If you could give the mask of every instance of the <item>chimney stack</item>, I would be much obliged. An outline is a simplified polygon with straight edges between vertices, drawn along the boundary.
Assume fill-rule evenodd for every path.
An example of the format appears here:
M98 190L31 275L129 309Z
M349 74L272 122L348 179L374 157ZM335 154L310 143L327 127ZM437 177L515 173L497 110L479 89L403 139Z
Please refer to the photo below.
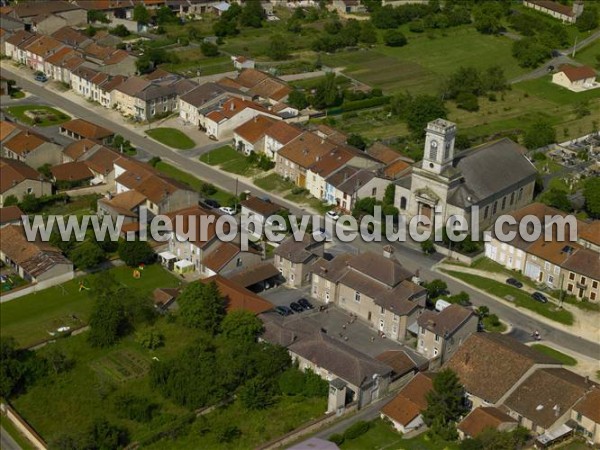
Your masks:
M394 250L392 246L391 245L387 245L383 247L383 256L386 258L391 259L394 252Z

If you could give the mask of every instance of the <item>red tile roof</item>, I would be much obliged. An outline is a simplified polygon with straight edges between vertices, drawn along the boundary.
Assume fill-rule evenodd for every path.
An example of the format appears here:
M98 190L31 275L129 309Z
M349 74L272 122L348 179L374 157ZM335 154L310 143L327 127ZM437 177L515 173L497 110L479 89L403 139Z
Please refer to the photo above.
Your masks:
M22 162L16 160L5 158L0 158L0 193L4 193L16 185L27 179L32 180L41 180L41 174L34 169Z
M274 124L276 120L262 115L258 115L251 119L234 130L235 134L239 135L243 139L251 143L255 143L263 137L268 129Z
M26 154L31 151L36 149L48 141L44 138L37 134L33 133L28 130L24 130L15 135L7 141L3 143L4 147L8 149L17 154L22 155Z
M72 132L84 138L95 140L100 140L114 135L114 132L105 128L95 124L82 119L74 119L61 125L61 129L67 130Z
M473 438L477 437L481 432L488 428L497 429L503 424L510 423L517 425L517 421L497 408L493 407L478 407L469 413L456 427L467 436Z
M239 310L244 310L249 311L257 315L270 310L273 308L273 304L234 282L219 275L217 275L200 281L206 284L215 282L221 294L226 300L226 308L228 312Z
M426 394L433 388L432 374L418 373L406 386L402 388L398 395L382 408L381 412L391 419L400 424L405 426L419 416L423 410L427 408Z
M15 205L16 206L11 206L0 208L0 224L4 224L14 222L20 221L22 216L24 213L19 207Z
M69 162L54 166L50 169L53 176L57 181L80 181L93 178L93 174L85 163L81 162Z
M581 66L563 65L559 67L559 71L564 73L568 77L571 82L573 82L590 78L595 78L596 74L595 70L591 67L587 66Z

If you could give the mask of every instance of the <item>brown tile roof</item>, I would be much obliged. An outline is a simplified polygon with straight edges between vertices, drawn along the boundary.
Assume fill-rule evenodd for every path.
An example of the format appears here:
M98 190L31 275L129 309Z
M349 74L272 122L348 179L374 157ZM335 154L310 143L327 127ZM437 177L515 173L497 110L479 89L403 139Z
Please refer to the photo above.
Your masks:
M596 384L581 376L563 368L538 369L518 386L505 401L504 405L536 424L546 429L550 427L591 389Z
M402 281L407 280L413 277L412 273L401 265L395 258L388 258L382 255L371 252L366 252L355 256L349 261L349 266L358 272L382 283L390 287L394 287Z
M262 81L270 77L269 75L263 72L254 69L246 68L248 69L243 69L235 80L239 84L249 89L253 88L255 86Z
M36 149L48 141L39 135L28 130L24 130L15 135L3 143L4 147L19 155L24 155Z
M67 47L63 47L52 55L45 59L45 62L52 65L58 66L64 62L67 59L72 56L78 55L78 53L71 48Z
M386 364L391 367L396 377L401 377L409 372L418 369L416 364L404 350L388 350L376 356L376 359Z
M258 115L238 127L233 131L243 139L251 143L255 143L263 137L268 129L275 123L275 119L266 116Z
M573 407L574 411L579 413L595 422L596 424L600 424L600 388L596 387L588 392L581 401L580 401Z
M24 214L22 210L18 206L14 205L15 206L11 206L0 208L0 225L3 225L7 223L16 222L21 220L21 218Z
M442 337L449 336L456 332L466 321L475 315L473 310L461 306L457 304L452 304L439 312L427 310L423 312L417 321L418 325Z
M272 78L266 78L261 81L250 89L248 93L253 96L257 96L266 99L271 99L277 101L279 101L286 97L291 91L292 89L283 82L276 80Z
M214 276L200 281L206 284L215 282L221 294L226 299L226 308L228 312L239 310L249 311L257 315L273 309L273 305L268 301L232 281L225 278L219 275Z
M12 159L4 158L0 158L0 193L4 193L14 186L27 179L34 180L39 180L42 178L41 174L34 169L22 162Z
M596 74L595 70L591 67L587 66L581 66L563 65L559 67L559 71L564 73L568 77L571 82L573 82L590 78L595 78Z
M401 174L411 167L411 165L405 161L401 160L398 160L388 165L384 169L384 175L390 178L394 178Z
M318 247L324 247L324 242L317 242L310 234L305 233L300 241L296 241L292 235L286 239L275 249L274 254L293 263L305 263L311 258L315 256L314 250L315 252Z
M367 148L366 152L371 156L381 162L385 164L390 164L400 158L405 158L405 160L409 160L399 152L387 146L380 142L376 142L368 148Z
M347 136L343 133L333 128L323 124L319 124L316 128L316 132L320 137L328 139L333 142L340 144L345 144L347 140Z
M596 245L600 245L600 220L594 220L592 223L586 224L582 227L578 228L579 238L585 241L591 242Z
M129 190L116 195L111 198L103 198L98 200L98 202L110 207L120 214L130 217L136 217L136 215L133 211L135 208L146 201L146 197L135 190Z
M85 56L99 60L104 60L110 56L115 50L111 48L99 45L95 43L91 43L82 50Z
M59 41L55 39L50 36L41 36L29 44L25 48L25 50L32 53L42 57L45 57L51 55L64 45Z
M135 96L141 93L145 89L151 85L151 82L145 79L138 77L130 77L115 89L129 96Z
M32 41L38 36L34 34L24 30L20 30L15 32L12 36L8 37L5 42L14 46L19 46L24 43L28 41Z
M79 54L75 54L71 56L70 56L66 59L64 61L61 66L71 71L75 69L86 62Z
M155 306L163 308L167 306L174 301L178 297L180 293L180 289L176 288L156 288L153 292L153 299Z
M70 144L63 149L63 154L74 160L78 159L84 154L93 148L99 145L98 143L89 139L81 139Z
M239 203L241 206L246 208L261 215L265 217L272 215L284 209L284 208L276 203L270 201L266 201L256 196L250 196L245 200Z
M69 260L63 256L59 249L47 243L39 241L29 242L26 238L25 234L21 225L9 225L1 229L0 235L0 246L5 254L13 261L20 266L29 274L34 277L39 276L53 267L57 264L72 264Z
M190 234L194 234L187 241L201 248L214 239L216 235L216 228L215 221L209 221L207 226L205 235L201 234L202 228L201 223L209 217L215 217L216 220L219 215L213 211L209 211L204 209L199 206L193 206L172 212L167 215L171 221L171 227L185 235Z
M559 362L505 335L486 333L473 333L457 350L444 366L455 371L468 392L491 403L495 403L512 387L517 383L526 372L536 364L555 364L559 366Z
M99 174L106 175L114 170L114 162L120 158L120 155L116 152L106 147L102 146L86 154L81 160L93 171Z
M571 7L551 0L526 0L526 2L550 10L570 17L574 15Z
M16 124L10 122L4 121L0 121L0 142L4 141L8 136L16 130L20 129L19 128Z
M457 428L463 432L468 437L474 438L487 428L498 429L502 424L510 423L517 424L516 420L495 407L478 407L471 411L461 422L457 424Z
M127 80L127 77L122 75L117 75L109 78L107 81L103 82L100 87L104 92L111 92Z
M108 56L104 58L103 63L105 65L111 65L120 63L128 57L129 57L129 53L124 50L120 49L115 50L117 51L112 51Z
M95 140L100 140L114 135L114 132L105 128L82 119L75 119L60 125L61 129L70 131L84 138Z
M319 175L324 178L327 177L335 171L342 167L355 157L359 156L357 153L347 148L337 147L322 156L317 156L316 161L309 169L312 172Z
M309 132L305 132L282 147L278 152L280 156L288 160L297 164L301 167L306 169L316 162L318 157L324 156L332 150L338 145Z
M562 264L562 268L569 270L578 274L586 276L595 280L600 280L600 255L592 250L583 248L576 251Z
M230 78L226 77L225 77L216 82L218 83L216 84L222 85L220 86L236 89L241 89L245 87L241 85L241 84Z
M294 126L283 121L277 121L264 133L276 141L284 145L299 136L302 132L301 130Z
M79 66L74 70L72 71L72 75L76 76L85 80L90 81L94 78L99 74L99 72L89 67L85 66Z
M217 273L236 256L241 252L241 248L236 245L229 242L221 242L216 248L203 258L202 263L204 266Z
M81 162L69 162L54 166L50 169L53 176L57 181L80 181L93 178L93 174L85 163Z
M59 41L64 43L72 47L77 47L90 40L90 38L82 33L69 26L64 26L50 35Z
M579 251L582 247L578 244L571 242L564 242L552 241L546 242L543 237L534 242L528 247L527 252L545 261L548 261L557 265L561 265L569 258L572 253L564 251L565 247L567 246L573 249L572 251Z
M427 408L427 401L426 396L429 391L433 389L433 374L425 373L418 373L394 398L381 409L381 412L391 419L405 426L419 416L423 410Z
M58 0L53 0L49 1L21 2L13 6L13 10L17 17L21 18L35 17L41 15L45 15L69 11L80 9L80 7L66 1Z
M211 112L206 116L217 122L221 121L224 117L228 119L233 117L247 108L250 108L263 113L269 114L268 110L267 110L260 105L251 101L245 100L235 97L231 97L226 101L225 101L220 109Z
M278 277L280 273L278 269L270 263L265 262L242 270L227 276L230 280L246 288L258 283L274 277Z

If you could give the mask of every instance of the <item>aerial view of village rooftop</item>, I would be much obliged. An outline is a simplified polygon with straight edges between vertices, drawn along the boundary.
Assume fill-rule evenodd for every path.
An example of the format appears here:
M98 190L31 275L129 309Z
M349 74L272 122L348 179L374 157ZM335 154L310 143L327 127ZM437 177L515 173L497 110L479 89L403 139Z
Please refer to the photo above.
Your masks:
M538 449L582 450L600 446L600 0L0 0L0 448L67 450L159 449L224 450L505 450Z

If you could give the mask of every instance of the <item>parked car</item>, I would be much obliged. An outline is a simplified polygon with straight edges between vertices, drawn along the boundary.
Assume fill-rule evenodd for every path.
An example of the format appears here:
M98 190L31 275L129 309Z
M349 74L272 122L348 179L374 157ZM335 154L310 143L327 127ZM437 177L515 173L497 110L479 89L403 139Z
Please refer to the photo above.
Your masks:
M535 292L532 294L532 298L537 301L541 303L547 303L548 301L548 300L545 295L539 292Z
M300 305L305 309L308 310L314 309L313 305L305 298L301 298L296 302Z
M506 281L506 283L519 289L523 287L523 283L514 278L508 278Z
M225 207L220 207L219 210L220 211L224 213L232 216L236 214L236 210L234 208L230 207L227 207L223 206Z
M48 81L48 80L47 76L43 73L37 73L34 78L36 82L37 81L40 82L44 82Z
M335 221L336 221L340 218L339 214L335 211L333 210L331 210L326 212L326 216Z
M282 316L288 316L294 313L293 312L290 308L289 308L285 306L276 306L275 308L275 312Z
M220 203L215 200L211 199L206 199L201 202L202 203L210 208L217 209L221 207Z
M301 305L296 302L292 302L291 304L290 302L290 309L297 313L300 313L304 311L304 309Z

